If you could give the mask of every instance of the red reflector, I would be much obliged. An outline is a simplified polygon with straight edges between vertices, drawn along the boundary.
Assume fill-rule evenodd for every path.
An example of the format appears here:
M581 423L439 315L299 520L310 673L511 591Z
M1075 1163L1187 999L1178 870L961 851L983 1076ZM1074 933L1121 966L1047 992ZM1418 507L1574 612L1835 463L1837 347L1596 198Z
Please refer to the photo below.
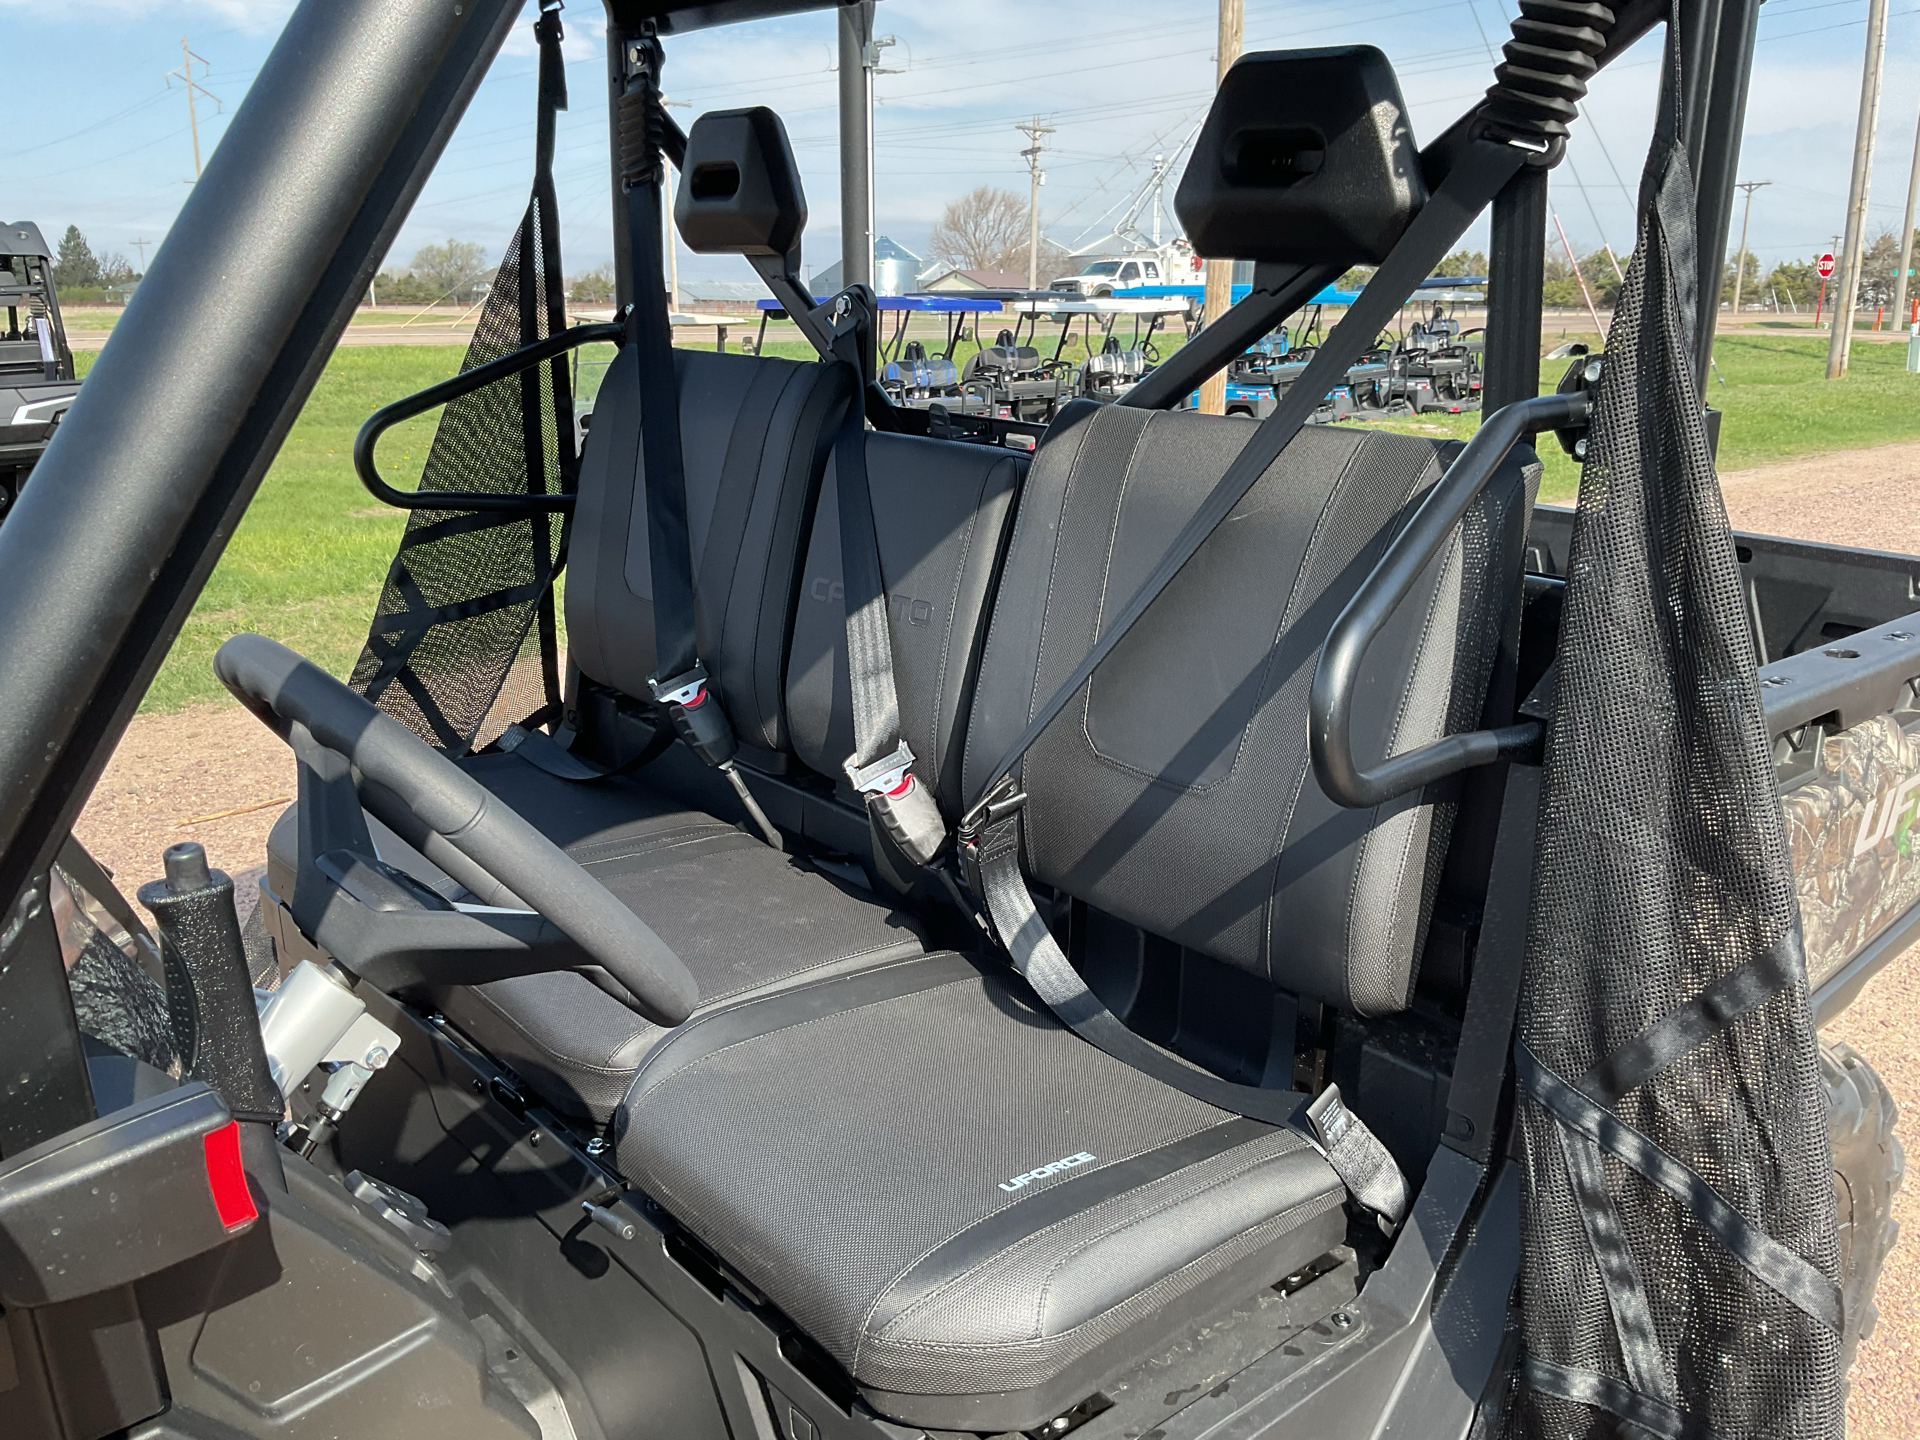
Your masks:
M203 1141L209 1187L219 1216L225 1228L234 1230L257 1219L258 1213L241 1164L237 1122L231 1120L227 1125L206 1135Z

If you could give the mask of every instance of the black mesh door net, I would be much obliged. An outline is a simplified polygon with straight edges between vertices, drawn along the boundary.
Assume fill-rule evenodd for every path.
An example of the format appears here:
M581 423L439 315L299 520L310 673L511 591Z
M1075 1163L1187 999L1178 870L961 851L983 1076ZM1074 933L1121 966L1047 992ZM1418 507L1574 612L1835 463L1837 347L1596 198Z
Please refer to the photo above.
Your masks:
M431 743L455 757L488 742L510 723L557 712L560 695L553 583L565 559L565 521L558 514L413 510L350 684ZM444 408L422 473L421 488L538 495L572 489L575 469L573 406L566 358L561 356L452 400ZM465 371L566 328L552 169L555 112L566 105L557 5L544 10L536 26L541 52L536 178L528 207L502 259L462 363Z
M1519 1315L1521 1347L1507 1432L1527 1436L1838 1436L1843 1426L1837 1375L1840 1311L1829 1147L1794 897L1737 566L1690 357L1696 305L1693 180L1670 120L1657 136L1643 186L1637 253L1612 323L1580 488L1550 730L1516 1061L1525 1168Z

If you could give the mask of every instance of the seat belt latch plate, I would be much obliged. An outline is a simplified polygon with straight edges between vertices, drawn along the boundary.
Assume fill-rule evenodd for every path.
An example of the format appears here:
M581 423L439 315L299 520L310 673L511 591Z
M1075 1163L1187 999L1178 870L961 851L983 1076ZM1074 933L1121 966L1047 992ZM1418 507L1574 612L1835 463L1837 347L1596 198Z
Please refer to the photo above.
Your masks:
M907 743L903 739L891 753L864 767L855 765L855 757L849 757L842 767L853 787L865 796L890 795L903 789L905 782L911 779L909 772L915 757Z

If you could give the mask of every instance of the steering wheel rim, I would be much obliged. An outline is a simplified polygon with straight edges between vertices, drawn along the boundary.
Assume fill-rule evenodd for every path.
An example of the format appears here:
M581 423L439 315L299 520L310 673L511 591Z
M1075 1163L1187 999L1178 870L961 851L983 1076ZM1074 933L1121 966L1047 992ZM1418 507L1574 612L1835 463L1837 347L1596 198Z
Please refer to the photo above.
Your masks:
M242 704L285 740L293 724L303 725L316 741L349 759L358 783L369 780L403 804L421 823L516 894L618 980L647 1018L670 1027L683 1022L698 1002L698 986L682 960L639 918L559 847L447 757L331 675L279 643L254 633L231 637L215 655L214 672Z

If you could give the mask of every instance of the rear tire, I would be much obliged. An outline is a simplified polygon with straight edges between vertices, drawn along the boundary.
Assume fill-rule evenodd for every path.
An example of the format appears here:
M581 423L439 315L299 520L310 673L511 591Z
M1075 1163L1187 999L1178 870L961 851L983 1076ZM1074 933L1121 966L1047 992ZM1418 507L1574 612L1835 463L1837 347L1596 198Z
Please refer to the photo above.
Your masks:
M1894 1132L1899 1110L1881 1078L1849 1045L1822 1042L1818 1055L1828 1098L1843 1300L1843 1327L1839 1360L1844 1384L1861 1342L1873 1334L1879 1316L1874 1294L1883 1266L1898 1237L1899 1225L1892 1215L1892 1202L1904 1179L1904 1150Z

